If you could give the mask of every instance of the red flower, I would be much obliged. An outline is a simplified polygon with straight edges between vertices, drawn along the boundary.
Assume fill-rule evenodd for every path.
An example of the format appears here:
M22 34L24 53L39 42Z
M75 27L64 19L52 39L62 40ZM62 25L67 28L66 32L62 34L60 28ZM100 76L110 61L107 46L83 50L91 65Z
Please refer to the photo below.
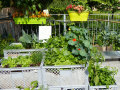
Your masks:
M82 50L80 48L77 50Z
M73 41L76 41L76 39L73 39Z
M70 3L69 8L72 8L72 4L71 5Z

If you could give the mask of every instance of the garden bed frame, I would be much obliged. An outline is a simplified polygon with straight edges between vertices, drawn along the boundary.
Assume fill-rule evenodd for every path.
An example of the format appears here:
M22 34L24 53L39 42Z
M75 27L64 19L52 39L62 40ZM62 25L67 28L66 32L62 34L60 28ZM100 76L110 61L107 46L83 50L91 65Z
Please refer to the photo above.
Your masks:
M89 86L89 90L119 90L116 88L118 88L117 85L109 85L109 88L107 89L105 85L101 86Z
M67 90L71 89L69 90L73 89L78 90L80 89L81 90L83 89L84 90L88 90L88 74L87 67L84 66L86 65L63 65L61 66L42 66L42 72L43 84L44 88L48 88L48 90ZM82 80L85 83L83 84L82 85ZM83 75L83 78L80 77L82 77ZM84 72L84 75L83 74Z
M29 55L33 52L45 51L44 50L46 49L12 49L10 50L4 50L4 58L6 58L10 57L15 58L19 56L24 56Z
M0 81L0 89L15 89L18 87L16 86L21 86L25 88L26 87L30 87L31 82L37 80L39 81L41 78L40 79L41 75L39 69L40 71L40 67L21 67L19 68L0 68L0 78L1 76Z

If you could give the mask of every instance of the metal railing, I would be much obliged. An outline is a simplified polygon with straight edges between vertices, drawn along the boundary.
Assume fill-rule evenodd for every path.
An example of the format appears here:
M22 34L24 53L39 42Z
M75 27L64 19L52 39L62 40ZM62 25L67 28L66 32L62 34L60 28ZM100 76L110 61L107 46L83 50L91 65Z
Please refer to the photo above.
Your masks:
M97 35L99 31L105 30L106 27L108 27L110 31L118 31L116 32L120 33L120 14L113 14L115 15L111 14L90 14L89 17L88 21L84 22L71 22L69 19L69 15L67 14L51 14L52 20L51 18L47 20L47 23L43 26L47 25L51 25L52 27L52 36L54 36L65 35L70 25L76 25L80 27L81 28L85 28L89 30L90 30L90 31L92 35L96 34ZM13 23L15 22L9 21L10 22L5 22L2 20L0 20L0 31L2 35L5 32L3 31L8 31L6 32L12 34L12 36L18 40L19 38L22 34L22 29L26 31L26 33L30 34L35 33L38 35L38 30L39 30L38 26L42 26L43 24L41 25L37 24L39 25L21 25L23 24L17 25Z

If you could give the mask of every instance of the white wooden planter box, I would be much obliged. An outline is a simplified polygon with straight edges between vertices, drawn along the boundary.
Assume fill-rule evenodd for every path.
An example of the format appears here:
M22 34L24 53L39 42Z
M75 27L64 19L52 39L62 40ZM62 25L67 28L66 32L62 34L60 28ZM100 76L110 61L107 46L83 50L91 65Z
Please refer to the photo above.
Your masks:
M117 88L117 85L109 85L109 88L107 89L108 88L104 85L102 86L89 86L89 90L119 90Z
M45 88L48 88L48 90L65 90L72 89L77 90L75 89L80 90L78 89L88 90L88 75L87 68L85 66L81 65L64 65L62 66L42 66L42 75L43 83L42 83Z

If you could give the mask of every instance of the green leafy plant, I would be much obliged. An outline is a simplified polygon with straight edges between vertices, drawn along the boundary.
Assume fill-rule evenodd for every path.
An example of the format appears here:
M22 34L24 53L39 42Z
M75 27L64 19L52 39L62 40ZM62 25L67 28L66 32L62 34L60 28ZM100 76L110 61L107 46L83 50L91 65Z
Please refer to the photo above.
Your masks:
M5 47L5 50L14 49L24 49L23 45L21 44L17 44L19 45L10 45Z
M97 35L96 43L101 46L107 46L112 45L112 44L116 38L117 33L114 31L105 30L101 32Z
M17 86L16 88L18 88L20 90L25 89L21 86Z
M0 36L0 57L3 57L3 49L4 49L9 46L9 44L15 41L15 40L12 36L11 34L7 35L3 35L5 34L1 35Z
M71 0L56 0L58 1L54 0L53 0L49 6L48 7L49 11L50 9L50 13L65 13L66 6L71 3Z
M48 51L46 53L45 62L44 60L44 65L71 65L80 64L81 63L77 58L72 55L70 51L69 51L65 48L60 49L58 48L54 48L52 49L48 49Z
M33 90L38 87L38 81L36 80L37 81L32 81L31 84L32 89L30 90Z
M57 37L53 37L49 38L45 44L45 48L62 48L67 46L67 43L64 36L59 36L61 37L55 36Z
M119 32L118 32L115 37L113 43L113 49L116 50L120 50L120 36Z
M89 63L88 72L89 70L89 82L91 86L95 86L106 85L107 88L109 88L109 85L114 85L115 83L115 78L114 77L116 73L117 75L117 70L115 68L111 68L114 70L110 70L110 68L109 67L105 67L101 68L101 65L97 63L95 63L92 59Z
M31 47L36 48L44 47L43 46L42 41L40 40L38 40L38 38L35 34L31 35L30 35L24 32L26 31L22 30L22 34L23 34L19 39L19 40L23 45L24 47L29 48L33 48ZM36 47L37 44L40 44L39 47Z
M91 40L91 38L87 35L89 34L88 30L84 29L86 28L80 28L75 26L71 26L68 28L70 28L66 35L65 36L68 42L68 51L69 49L76 58L77 56L79 60L89 60L90 58L90 50L92 49Z
M0 57L3 57L3 49L9 45L9 43L5 40L0 40Z
M34 14L38 14L38 12L41 8L41 2L40 4L39 0L18 0L14 2L14 7L16 7L18 12L22 12L24 15L24 17L29 17L29 14L32 14L30 13Z
M38 65L36 66L40 65L40 64L42 60L43 56L42 52L38 51L40 52L32 52L31 57L31 61L32 59L33 64Z
M8 59L3 58L2 62L1 60L2 66L3 67L9 67L10 68L17 67L21 66L19 67L28 67L32 64L33 64L30 58L30 56L17 56L19 57L15 58L8 57Z

